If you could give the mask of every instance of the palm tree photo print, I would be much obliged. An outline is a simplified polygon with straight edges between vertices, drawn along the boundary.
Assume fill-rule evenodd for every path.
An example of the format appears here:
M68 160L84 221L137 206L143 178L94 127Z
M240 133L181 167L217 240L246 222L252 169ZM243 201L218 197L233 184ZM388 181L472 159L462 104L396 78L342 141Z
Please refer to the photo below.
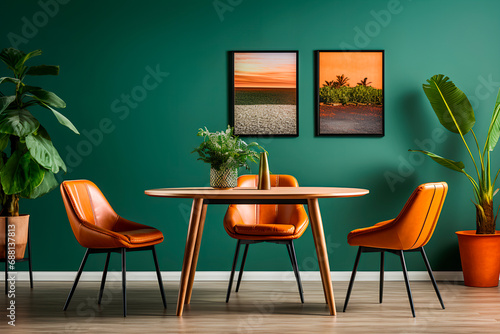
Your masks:
M317 135L371 135L380 136L384 135L384 112L383 89L384 55L383 51L317 51L318 81L318 98L319 102L317 120Z

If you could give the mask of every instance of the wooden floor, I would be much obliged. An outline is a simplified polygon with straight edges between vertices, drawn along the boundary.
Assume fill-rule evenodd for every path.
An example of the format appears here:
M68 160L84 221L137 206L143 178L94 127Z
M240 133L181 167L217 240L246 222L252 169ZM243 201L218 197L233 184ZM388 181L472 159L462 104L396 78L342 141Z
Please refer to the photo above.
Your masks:
M186 306L183 317L175 317L175 305L179 283L166 283L168 310L163 309L157 285L153 282L129 282L128 287L128 318L122 318L121 282L109 282L100 307L96 303L99 282L81 282L67 311L63 313L62 308L71 282L35 282L35 287L31 292L26 282L18 283L16 301L16 328L8 326L5 315L8 299L4 294L0 295L0 333L205 333L388 333L500 333L500 288L466 288L462 283L438 282L447 309L442 310L429 282L413 282L412 286L417 318L412 318L403 282L387 282L385 288L384 303L378 304L378 284L374 282L356 282L347 312L341 313L348 282L333 283L338 313L336 317L329 316L320 282L304 282L305 304L301 304L295 282L242 282L240 291L232 294L229 304L225 304L226 282L195 282L191 305Z

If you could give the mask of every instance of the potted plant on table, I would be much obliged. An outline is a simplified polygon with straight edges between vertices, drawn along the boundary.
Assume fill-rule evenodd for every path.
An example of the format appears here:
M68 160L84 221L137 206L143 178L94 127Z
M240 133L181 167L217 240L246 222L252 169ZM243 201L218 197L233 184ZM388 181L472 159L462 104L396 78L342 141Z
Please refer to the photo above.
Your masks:
M475 122L475 117L473 109L466 95L447 77L441 74L431 77L423 87L424 91L431 105L441 124L448 130L459 135L473 163L477 179L467 173L463 162L447 159L430 152L418 150L409 150L423 153L441 165L450 169L464 174L473 186L474 198L474 203L476 211L476 231L460 231L456 232L458 236L461 259L465 285L483 287L498 286L500 270L500 232L495 230L496 220L498 213L494 213L493 198L499 190L494 188L500 169L492 179L490 155L500 138L500 89L497 97L492 117L489 126L485 143L482 150L473 129ZM466 133L471 133L478 153L475 158L465 138Z
M238 168L243 167L249 169L249 161L256 163L259 156L256 149L265 150L255 142L248 144L233 134L233 129L229 126L225 131L210 132L205 126L205 129L200 128L197 135L203 137L203 141L200 146L194 149L192 153L197 152L199 156L198 160L211 164L210 177L210 186L214 188L223 189L228 189L236 187L238 175Z
M0 55L0 59L14 74L10 77L0 77L1 90L0 95L0 147L2 152L0 158L0 198L2 205L2 210L0 214L0 258L5 258L5 223L16 225L16 259L23 258L26 245L29 219L29 214L19 215L19 198L35 199L56 188L58 184L54 175L61 170L66 171L66 166L55 148L47 131L27 108L31 110L36 106L41 107L53 113L57 121L79 135L77 130L71 122L54 108L66 108L66 103L55 94L38 87L26 85L24 79L28 76L59 75L59 66L49 65L27 66L26 62L31 58L43 54L39 49L27 54L13 48L3 49Z

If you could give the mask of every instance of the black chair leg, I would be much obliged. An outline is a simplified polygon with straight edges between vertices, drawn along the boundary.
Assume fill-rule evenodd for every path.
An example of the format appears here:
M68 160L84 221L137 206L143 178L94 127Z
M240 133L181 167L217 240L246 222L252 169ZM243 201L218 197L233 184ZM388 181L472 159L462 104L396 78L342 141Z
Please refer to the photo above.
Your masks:
M108 269L110 258L111 253L108 252L107 255L103 272L101 283L98 300L98 303L100 306L102 298L106 280Z
M445 309L445 307L441 296L436 282L430 265L424 249L425 248L421 247L420 250L421 253L427 269L429 275L433 285L435 291L440 303L442 307L442 309Z
M126 249L122 247L121 251L122 259L122 284L123 304L123 316L126 317L127 315L127 309L126 290Z
M31 249L30 232L30 228L28 225L28 238L27 242L28 254L29 275L30 279L30 287L32 290L33 286L33 274L32 270L31 253Z
M152 248L153 257L155 265L157 276L158 281L161 294L164 307L165 308L167 308L167 306L165 294L163 285L162 278L158 262L156 251L154 245Z
M345 311L349 301L353 285L357 271L357 269L362 251L362 247L359 247L355 261L354 267L352 272L351 277L348 288L344 305L343 310L344 313Z
M5 254L5 295L9 294L8 293L8 223L8 217L5 222L5 250L4 248Z
M8 256L7 247L5 250L5 258L6 256L5 263L5 295L9 294L8 293L8 258L7 260ZM7 241L6 244L7 246Z
M73 285L67 298L66 302L64 306L63 311L66 311L68 307L72 297L75 291L81 275L86 262L89 254L89 249L87 249L79 269Z
M412 313L413 317L415 317L415 313L412 295L409 282L407 270L404 257L404 252L400 250L399 254L403 271L406 287L407 292Z
M236 249L233 261L232 269L229 282L226 299L226 303L228 303L230 296L233 282L234 278L235 271L238 258L241 241L239 239L237 242Z
M380 274L379 293L379 303L382 303L383 299L384 278L384 253L382 250L381 255Z
M292 265L295 276L297 282L301 303L304 303L303 290L300 277L296 255L293 242L291 239L290 243L286 244L289 255Z
M239 272L238 279L236 287L235 292L238 292L240 286L243 273L247 255L249 246L249 244L246 244L245 247L243 255L242 261Z

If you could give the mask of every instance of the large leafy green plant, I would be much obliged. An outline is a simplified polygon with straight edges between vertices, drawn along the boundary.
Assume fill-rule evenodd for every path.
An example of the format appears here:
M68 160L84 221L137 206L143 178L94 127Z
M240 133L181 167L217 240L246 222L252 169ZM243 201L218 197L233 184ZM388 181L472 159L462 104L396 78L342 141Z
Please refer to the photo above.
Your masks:
M9 216L19 216L19 197L32 199L39 197L54 189L59 184L53 176L61 170L66 171L66 166L53 144L47 131L28 109L38 106L51 111L59 122L79 135L77 130L71 122L54 108L66 108L65 102L55 94L38 87L26 85L24 79L28 76L59 75L59 66L45 65L27 66L26 62L31 58L43 54L39 49L27 54L13 48L3 49L0 55L0 59L13 73L13 77L0 77L0 120L0 147L2 152L0 158L0 199L2 203L2 215ZM10 156L5 152L10 146Z
M450 169L464 174L472 184L474 191L474 204L476 208L476 234L494 234L496 220L498 213L494 216L493 198L499 190L493 190L500 171L500 169L492 180L491 175L491 165L490 154L494 149L500 137L500 89L497 97L495 106L484 146L480 148L476 135L472 129L475 123L475 117L473 109L466 95L447 77L441 74L431 77L423 87L424 91L431 105L441 124L448 130L454 133L459 134L473 163L477 176L477 180L466 172L464 162L450 160L430 152L418 150L409 150L411 151L420 152L425 154L441 165ZM470 132L472 135L479 155L475 158L464 136Z
M265 150L255 142L248 144L233 134L233 129L229 126L225 131L210 132L207 128L203 129L200 128L197 135L203 137L203 141L200 146L194 149L192 153L196 152L200 155L198 159L210 164L212 168L217 170L232 169L242 167L249 169L248 161L257 162L259 156L256 149Z

